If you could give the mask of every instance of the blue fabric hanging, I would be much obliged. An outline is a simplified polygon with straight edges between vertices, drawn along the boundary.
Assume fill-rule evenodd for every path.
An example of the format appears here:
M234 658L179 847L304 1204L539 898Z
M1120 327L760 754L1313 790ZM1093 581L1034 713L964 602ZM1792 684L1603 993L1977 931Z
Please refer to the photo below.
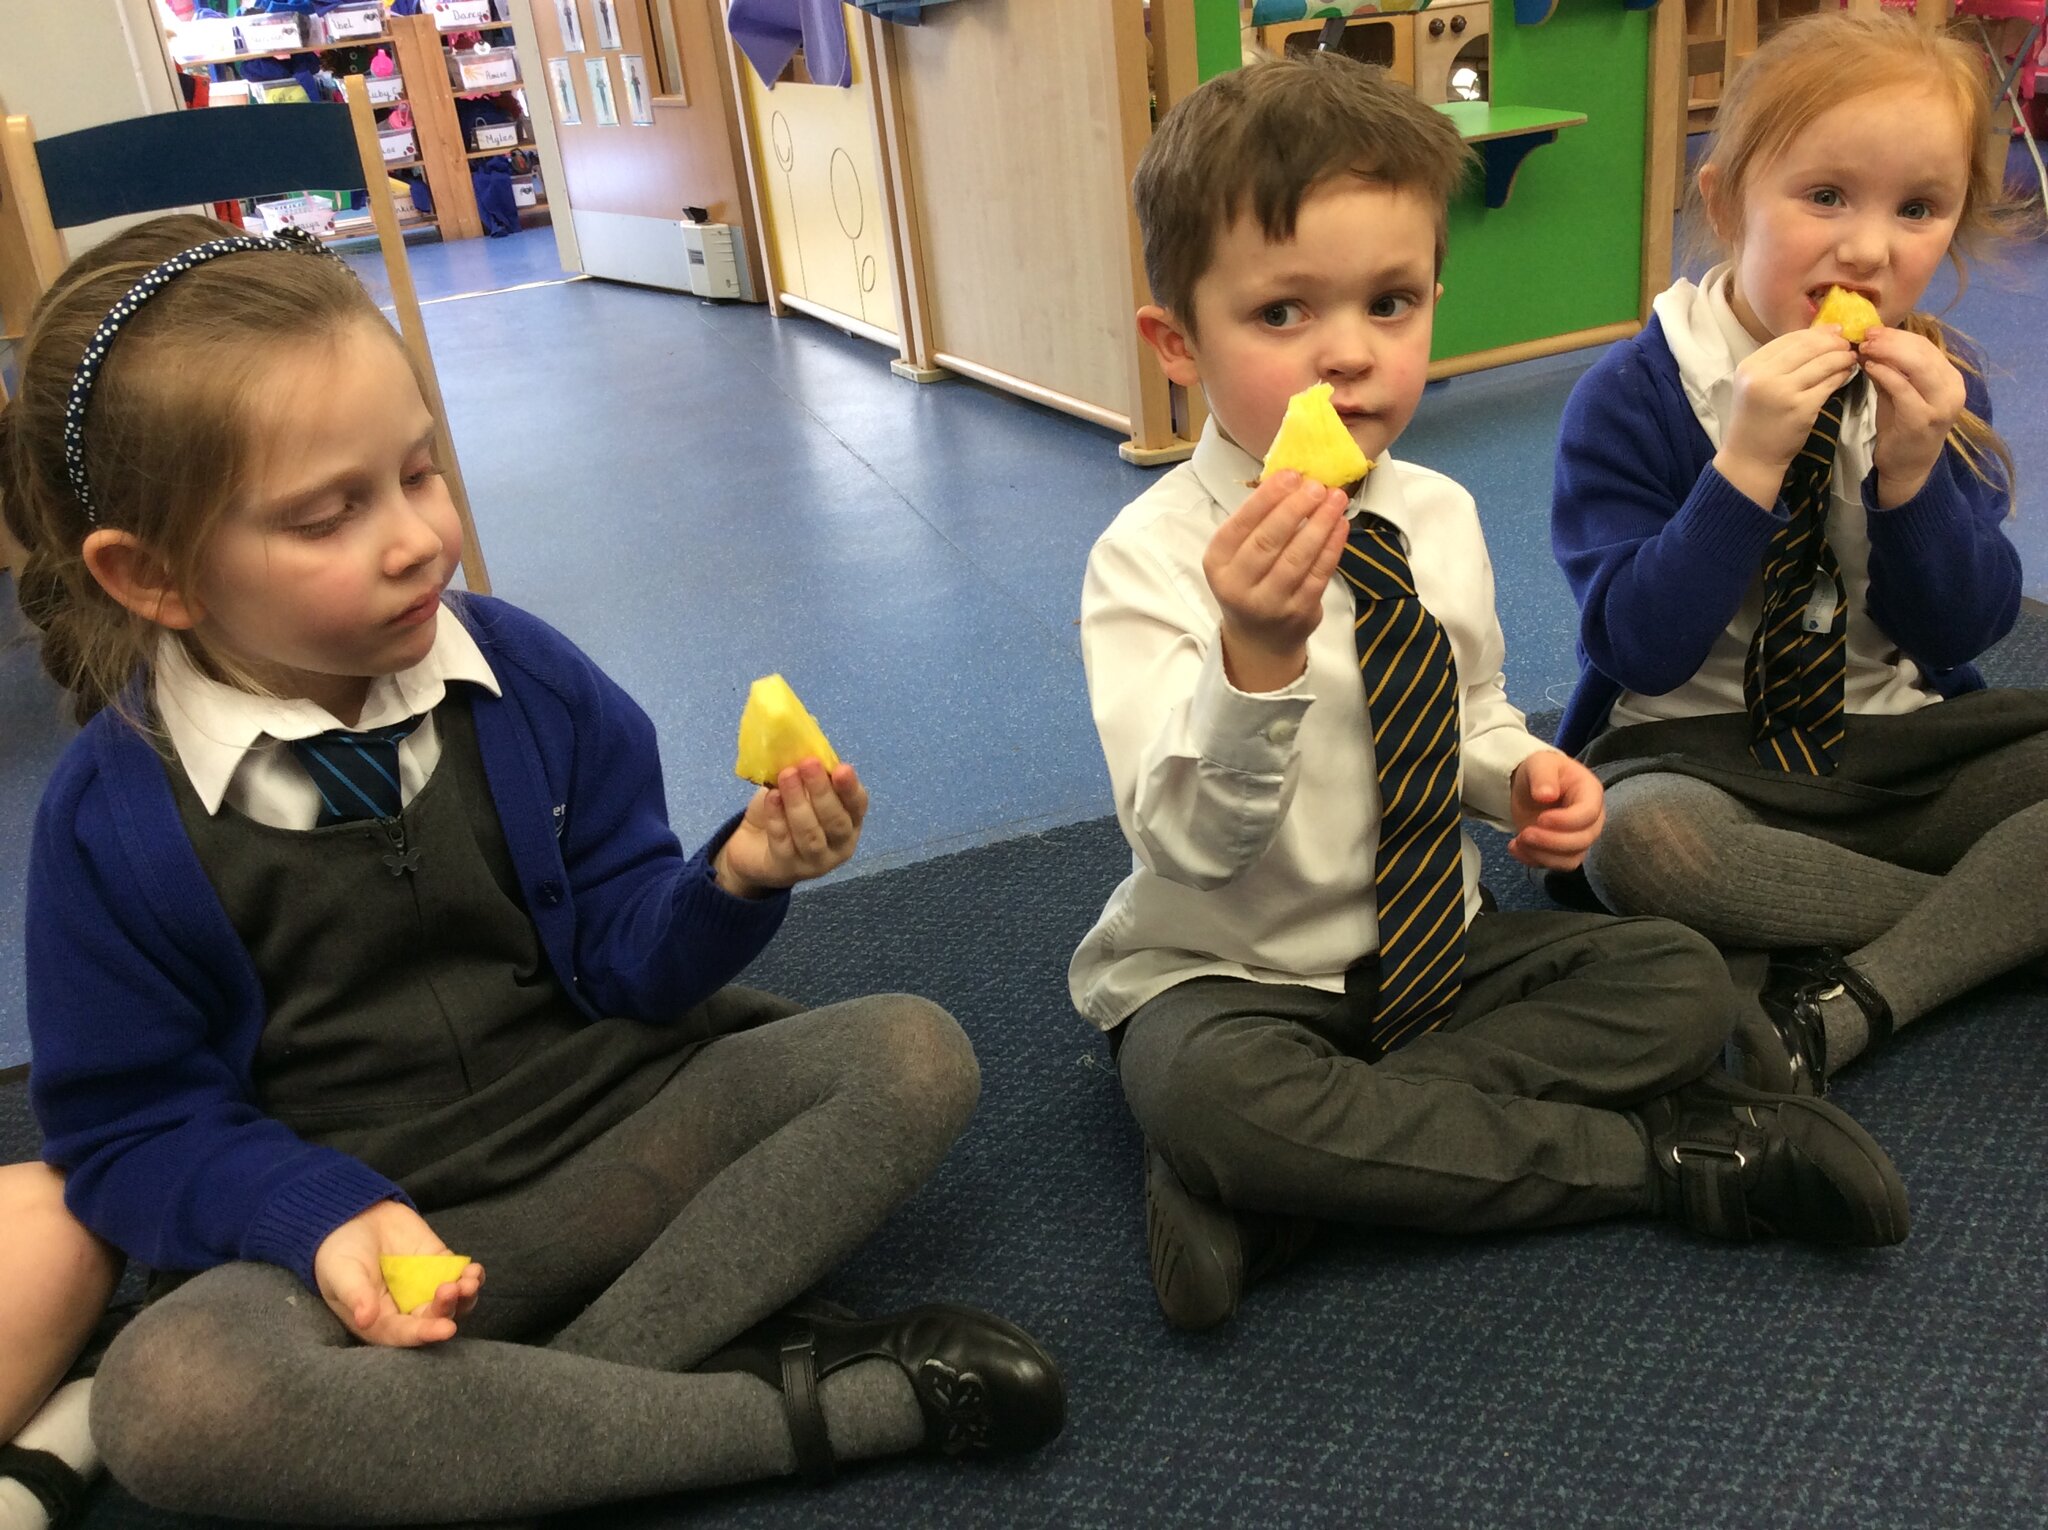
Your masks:
M883 20L909 25L920 24L923 6L926 0L847 0L851 4Z
M915 25L920 24L922 10L928 6L943 3L945 0L847 0L859 9L874 15L883 20L900 24Z
M457 119L466 143L474 147L477 127L481 125L502 125L515 122L517 117L500 104L504 97L471 97L458 99L455 104Z
M478 163L472 170L473 189L480 221L486 236L499 239L519 232L520 224L518 209L512 186L511 164L508 158L496 157Z
M732 0L727 16L728 31L765 86L770 90L799 47L804 51L807 72L814 83L850 88L852 81L851 61L845 30L845 16L840 0Z
M510 149L503 155L472 162L471 169L474 194L484 232L489 237L504 237L519 231L521 225L512 185L514 169ZM457 100L457 115L466 143L474 144L478 125L498 125L517 121L514 116L498 104L501 98L486 97Z

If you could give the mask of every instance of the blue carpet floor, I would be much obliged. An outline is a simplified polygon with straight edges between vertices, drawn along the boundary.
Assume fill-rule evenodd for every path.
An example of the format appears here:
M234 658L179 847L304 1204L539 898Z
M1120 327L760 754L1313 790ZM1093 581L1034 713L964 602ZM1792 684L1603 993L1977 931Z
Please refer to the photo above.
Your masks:
M553 1523L582 1530L683 1526L1575 1526L1911 1530L2048 1524L2048 1227L2038 1211L2048 1132L2039 1102L2048 1087L2048 985L2016 980L1985 991L1916 1026L1841 1078L1837 1097L1889 1147L1911 1191L1915 1231L1903 1248L1872 1253L1714 1244L1659 1223L1617 1222L1534 1235L1456 1239L1386 1231L1332 1230L1302 1264L1252 1293L1236 1322L1209 1336L1176 1335L1160 1323L1144 1267L1138 1145L1100 1041L1072 1016L1063 988L1064 959L1129 861L1112 820L1096 819L820 889L804 898L748 980L812 1004L895 987L928 993L958 1016L975 1041L986 1083L978 1115L939 1173L828 1286L829 1295L868 1311L944 1296L1006 1312L1038 1333L1064 1362L1072 1406L1067 1434L1039 1457L1001 1469L905 1460L850 1471L824 1492L776 1484L594 1511ZM2036 612L1993 662L2002 682L2048 679L2048 618ZM198 1530L103 1485L86 1530ZM1507 906L1536 906L1539 895L1489 836L1487 875ZM0 1091L0 1152L29 1141L18 1089Z

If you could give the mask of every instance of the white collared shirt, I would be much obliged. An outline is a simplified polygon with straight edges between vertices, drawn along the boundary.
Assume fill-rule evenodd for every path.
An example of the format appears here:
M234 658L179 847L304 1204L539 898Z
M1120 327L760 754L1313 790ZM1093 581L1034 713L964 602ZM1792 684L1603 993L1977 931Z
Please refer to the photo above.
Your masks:
M1845 708L1851 714L1904 714L1939 699L1924 685L1918 664L1901 652L1868 615L1869 553L1866 513L1863 498L1861 489L1872 467L1876 429L1875 389L1866 382L1852 391L1838 443L1826 537L1838 563L1847 610ZM1698 286L1682 279L1657 297L1654 308L1678 367L1681 385L1706 434L1718 451L1734 409L1734 370L1761 345L1746 329L1728 301L1729 267L1724 264L1709 271ZM1762 610L1763 587L1760 569L1737 611L1691 679L1665 695L1650 696L1624 691L1614 704L1608 726L1746 710L1743 681L1749 646Z
M1081 630L1091 703L1113 784L1119 822L1135 850L1132 869L1070 962L1070 993L1080 1013L1107 1029L1170 985L1214 973L1341 992L1346 968L1378 946L1373 886L1379 794L1353 633L1353 596L1342 578L1331 578L1303 677L1273 694L1244 694L1226 679L1221 661L1220 608L1201 569L1203 554L1218 526L1247 499L1261 464L1223 437L1212 418L1193 455L1121 512L1093 547L1084 584ZM1450 637L1460 682L1462 796L1468 810L1499 823L1509 816L1511 772L1542 745L1506 699L1492 572L1472 497L1447 477L1383 456L1354 500L1352 512L1379 515L1403 533L1419 595ZM1478 851L1464 838L1467 920L1477 911Z
M216 814L224 803L260 823L282 829L309 830L317 825L321 802L316 786L287 744L344 725L312 701L258 696L213 679L198 670L177 635L165 632L158 643L154 693L158 712L181 766L209 814ZM406 671L372 679L356 729L374 729L420 714L423 722L398 746L401 800L409 803L438 764L441 748L432 713L452 681L468 681L497 696L500 688L490 665L463 624L445 608L437 619L435 640L427 656Z

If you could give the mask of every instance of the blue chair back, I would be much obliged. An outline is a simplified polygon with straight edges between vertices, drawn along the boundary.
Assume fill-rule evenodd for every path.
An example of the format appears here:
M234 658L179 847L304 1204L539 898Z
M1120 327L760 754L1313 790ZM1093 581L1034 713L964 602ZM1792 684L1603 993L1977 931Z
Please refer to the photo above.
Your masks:
M118 216L310 189L357 190L367 184L347 105L339 103L292 103L255 107L184 111L148 115L36 141L36 155L54 225L68 228Z
M365 82L353 77L347 83L348 103L294 103L160 113L37 140L26 117L0 118L0 309L0 335L18 333L36 296L63 266L66 255L58 231L114 218L305 190L369 191L379 242L389 274L399 333L419 368L424 397L435 415L435 444L463 529L462 567L468 589L487 594L491 586L476 532L408 263L375 148L359 151L375 130Z

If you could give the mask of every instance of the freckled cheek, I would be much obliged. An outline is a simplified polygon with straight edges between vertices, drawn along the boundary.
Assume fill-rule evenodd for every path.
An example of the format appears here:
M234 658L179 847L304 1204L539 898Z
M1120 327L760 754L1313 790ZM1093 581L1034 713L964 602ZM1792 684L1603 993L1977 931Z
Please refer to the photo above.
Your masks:
M1306 365L1291 349L1274 345L1265 345L1239 353L1232 368L1239 390L1264 397L1279 392L1283 397L1293 388L1294 380L1306 370Z
M1230 379L1226 389L1232 409L1242 417L1243 428L1276 431L1290 397L1314 379L1302 380L1303 375L1299 367L1264 358L1246 361Z
M1765 228L1747 237L1738 259L1738 271L1753 285L1766 284L1774 280L1791 280L1794 274L1790 268L1804 260L1817 258L1821 247L1819 239L1808 241L1810 248L1806 254L1797 254L1773 229Z
M1429 358L1428 349L1426 345L1404 351L1396 367L1390 369L1388 380L1390 405L1403 413L1403 420L1413 413L1427 380Z
M359 629L367 615L375 614L377 603L371 582L345 570L330 570L300 588L295 606L299 620L310 634L324 639L344 637Z
M460 559L463 548L462 530L460 522L451 504L445 521L438 529L442 542L442 562L451 569Z
M362 608L340 609L324 607L316 611L307 611L299 619L298 629L306 646L315 650L332 648L352 642L358 637L365 623L367 614Z
M1944 238L1913 247L1894 263L1900 277L1899 289L1894 300L1902 312L1916 306L1947 252L1949 240Z
M1766 326L1775 334L1801 327L1807 322L1804 303L1807 286L1827 257L1825 246L1816 240L1795 249L1779 242L1760 241L1749 250L1738 272L1739 287Z

